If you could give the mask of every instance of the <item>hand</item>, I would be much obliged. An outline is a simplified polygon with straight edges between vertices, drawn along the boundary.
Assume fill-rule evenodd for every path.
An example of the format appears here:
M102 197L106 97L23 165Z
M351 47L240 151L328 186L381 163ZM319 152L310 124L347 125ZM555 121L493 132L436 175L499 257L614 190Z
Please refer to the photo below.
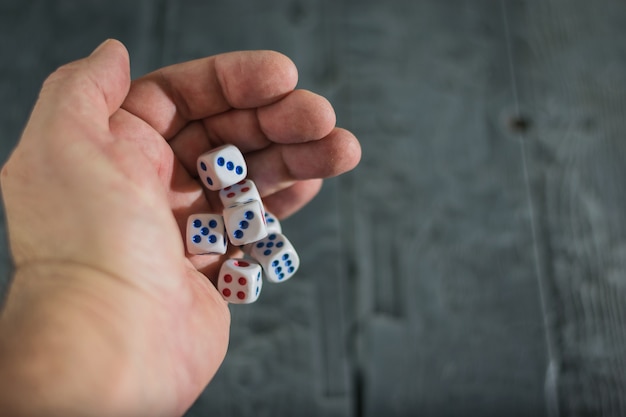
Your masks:
M169 416L183 414L213 376L226 354L230 312L211 282L225 256L186 256L182 237L187 216L195 212L221 210L213 194L203 191L194 169L197 155L225 143L236 144L245 154L249 171L270 211L283 218L305 205L319 191L322 179L353 169L360 157L360 145L350 132L336 128L334 111L325 99L308 91L294 90L298 74L290 59L269 51L229 53L164 68L130 83L128 55L121 43L108 40L89 57L61 67L47 79L17 148L3 169L1 178L11 249L17 270L0 321L0 408L12 415L64 415Z

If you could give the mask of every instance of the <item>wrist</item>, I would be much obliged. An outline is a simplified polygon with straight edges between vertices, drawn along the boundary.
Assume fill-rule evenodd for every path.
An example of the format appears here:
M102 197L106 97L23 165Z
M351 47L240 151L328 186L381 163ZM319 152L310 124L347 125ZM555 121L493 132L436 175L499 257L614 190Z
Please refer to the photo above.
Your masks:
M103 295L115 290L116 281L102 272L83 266L67 263L39 263L18 268L0 318L0 375L0 409L14 416L49 415L77 416L124 415L116 406L125 402L120 396L126 391L128 365L124 359L130 357L130 348L116 323L119 310L111 305L111 297Z

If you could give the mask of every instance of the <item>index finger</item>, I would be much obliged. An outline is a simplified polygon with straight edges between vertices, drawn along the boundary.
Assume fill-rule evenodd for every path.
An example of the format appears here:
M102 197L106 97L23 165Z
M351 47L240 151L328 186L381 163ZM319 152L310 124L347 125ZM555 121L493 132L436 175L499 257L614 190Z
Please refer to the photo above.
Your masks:
M203 119L233 108L244 109L262 106L273 103L294 89L297 83L297 69L291 60L278 52L270 51L245 51L227 53L174 65L163 68L138 79L133 82L122 108L145 121L166 139L170 139L191 121Z

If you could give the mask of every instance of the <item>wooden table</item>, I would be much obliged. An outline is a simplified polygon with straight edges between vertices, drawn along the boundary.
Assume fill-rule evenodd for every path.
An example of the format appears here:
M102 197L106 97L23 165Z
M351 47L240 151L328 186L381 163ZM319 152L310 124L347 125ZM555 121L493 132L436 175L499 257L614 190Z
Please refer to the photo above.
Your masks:
M289 55L300 68L300 86L328 96L338 113L338 124L354 131L362 141L363 161L353 173L329 181L314 202L282 225L303 258L299 275L284 285L265 285L261 299L252 306L232 306L233 325L230 351L220 371L187 416L368 416L617 416L626 414L626 144L626 2L615 0L431 0L427 1L321 0L208 1L192 0L124 1L3 0L0 5L2 158L12 149L45 76L62 63L85 55L107 36L123 40L130 50L134 77L170 63L237 49L274 49ZM0 248L4 288L11 272L4 238Z

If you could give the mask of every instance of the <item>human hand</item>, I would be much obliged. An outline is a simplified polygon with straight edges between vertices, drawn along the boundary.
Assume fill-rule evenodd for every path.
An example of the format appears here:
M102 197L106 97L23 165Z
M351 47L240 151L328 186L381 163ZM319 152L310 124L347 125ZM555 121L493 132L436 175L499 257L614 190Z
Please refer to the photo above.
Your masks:
M228 307L210 281L226 256L188 256L181 240L188 214L221 209L214 194L205 194L194 171L197 155L227 142L237 145L245 154L250 176L255 181L269 210L282 218L300 209L319 191L322 179L353 169L360 157L360 148L352 133L334 127L335 113L326 99L309 92L294 89L298 77L293 63L280 54L265 51L229 53L164 68L131 83L127 52L119 42L107 41L89 57L62 67L47 79L18 146L3 169L1 181L11 248L17 270L0 321L0 408L14 415L65 415L167 416L183 414L216 372L226 352L230 319Z

